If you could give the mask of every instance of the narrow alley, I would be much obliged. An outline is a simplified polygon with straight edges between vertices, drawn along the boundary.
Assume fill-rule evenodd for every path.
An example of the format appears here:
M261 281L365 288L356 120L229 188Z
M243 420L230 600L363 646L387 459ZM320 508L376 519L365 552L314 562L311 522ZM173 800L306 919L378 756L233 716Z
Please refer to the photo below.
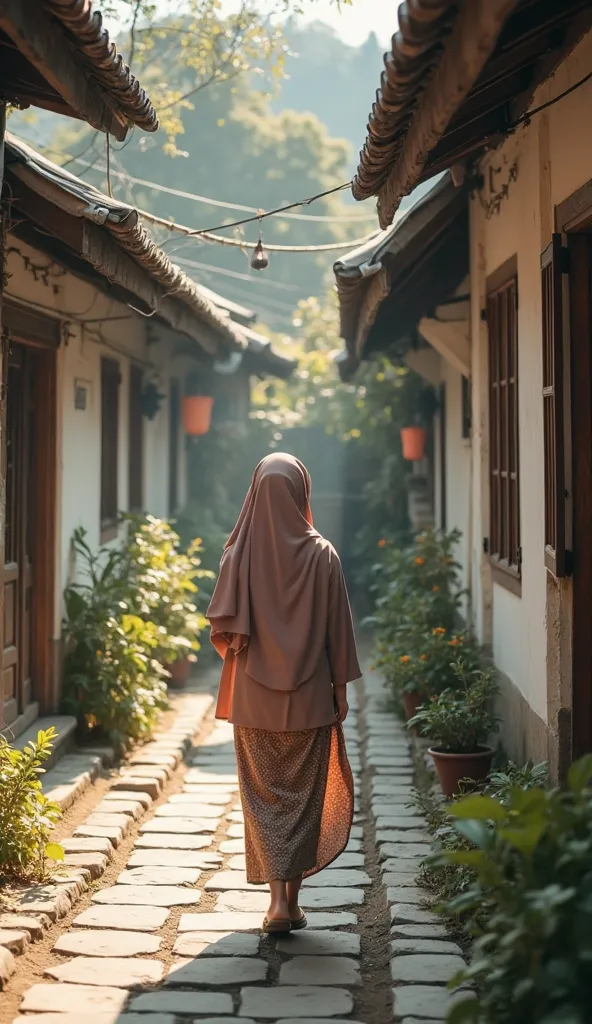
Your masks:
M409 743L396 717L385 709L380 678L369 671L353 696L345 730L356 787L356 815L348 848L331 867L304 884L301 902L310 923L307 930L284 937L261 936L261 922L268 905L268 892L245 882L243 817L239 798L231 726L212 720L212 701L202 693L184 695L183 716L138 757L146 774L134 775L130 790L119 780L71 840L63 840L69 858L91 867L106 856L113 861L64 920L53 925L42 943L16 959L17 970L4 992L1 1020L59 1024L184 1024L190 1020L218 1024L232 1016L257 1021L330 1020L380 1024L393 1018L407 1022L443 1020L450 1001L443 984L460 966L458 951L434 916L420 906L426 894L415 886L415 876L429 838L410 802L413 772ZM199 738L173 772L175 737L187 722L199 723L206 698L209 708ZM152 806L155 779L168 777L162 797ZM109 832L115 845L121 833L125 856L106 837Z

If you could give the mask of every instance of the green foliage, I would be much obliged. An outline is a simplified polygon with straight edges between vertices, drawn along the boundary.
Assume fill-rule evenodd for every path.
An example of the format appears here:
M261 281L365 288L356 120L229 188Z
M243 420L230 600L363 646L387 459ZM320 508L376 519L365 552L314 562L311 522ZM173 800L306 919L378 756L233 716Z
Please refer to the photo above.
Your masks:
M155 725L160 711L167 706L165 671L156 657L166 637L156 624L130 612L135 596L125 549L101 549L95 554L86 542L86 531L79 529L74 533L73 550L81 566L82 581L70 584L65 591L66 613L63 628L65 647L63 709L76 716L81 730L106 732L116 749L125 748L129 741L147 738Z
M498 719L494 711L494 704L499 688L494 671L468 667L459 656L452 663L452 669L456 677L455 686L432 696L409 722L409 727L417 727L423 736L429 739L433 747L440 751L452 753L472 753L482 748L490 736L498 727Z
M455 980L474 984L477 993L448 1016L449 1024L465 1020L483 1024L587 1024L592 1003L592 849L592 758L588 757L571 766L567 790L540 788L541 765L526 773L538 779L532 789L514 788L505 792L504 799L472 796L451 806L457 832L469 842L474 880L464 893L447 904L446 912L477 915L479 922L470 966ZM466 855L452 852L445 855L452 865L466 862Z
M198 554L202 551L200 539L193 539L187 549L183 549L179 536L168 522L150 516L145 519L134 516L124 516L130 527L128 542L125 547L125 558L129 567L127 576L130 586L130 609L147 622L151 622L157 627L159 636L157 656L168 663L193 655L199 648L198 635L206 625L204 617L198 612L196 603L198 590L195 580L211 579L214 574L203 569Z
M56 733L52 727L45 731L39 731L35 741L29 741L22 751L14 748L4 738L0 736L0 871L3 875L40 878L44 876L46 858L56 861L63 860L64 854L62 847L49 841L50 834L61 814L60 808L43 794L40 778L44 771L42 765L50 757Z

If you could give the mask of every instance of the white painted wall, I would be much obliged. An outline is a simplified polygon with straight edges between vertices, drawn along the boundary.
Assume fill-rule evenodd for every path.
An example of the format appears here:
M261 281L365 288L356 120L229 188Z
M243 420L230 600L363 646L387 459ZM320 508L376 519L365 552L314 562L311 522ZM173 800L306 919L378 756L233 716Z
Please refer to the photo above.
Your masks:
M461 375L448 363L442 360L442 378L446 395L446 427L445 434L447 475L446 486L446 526L448 531L458 529L461 533L461 538L455 553L457 559L461 566L462 587L467 589L469 581L470 509L469 495L470 491L470 466L471 456L470 441L462 438L462 408Z
M517 131L501 148L485 157L481 167L487 183L491 167L497 188L507 181L510 167L517 161L518 174L498 212L488 215L478 195L471 200L471 306L473 390L473 587L478 633L484 642L491 640L496 665L510 678L543 721L547 721L546 638L546 572L544 564L543 430L542 409L542 306L540 282L540 254L550 240L554 219L554 207L592 177L592 134L586 130L592 105L592 80ZM516 253L518 266L519 426L522 569L522 597L493 582L481 549L482 538L489 536L489 486L487 380L487 333L479 317L485 303L485 279ZM588 35L535 95L533 107L552 99L592 69L592 34Z
M53 638L60 636L63 609L62 596L64 587L75 573L71 550L71 539L75 529L81 525L87 530L89 544L96 549L100 543L101 357L107 356L119 362L121 377L119 415L118 501L120 510L128 509L129 377L131 361L144 365L146 378L154 371L158 376L159 389L168 397L170 376L178 376L182 384L188 361L175 357L173 343L166 331L160 343L148 343L147 325L152 323L69 273L53 278L46 285L25 268L23 255L42 267L51 263L46 257L20 241L11 239L9 243L20 251L9 254L8 265L9 280L6 295L45 315L58 317L66 326L67 337L58 352L57 527L55 562L56 613ZM168 515L169 410L166 398L153 422L144 419L144 501L147 511L162 517ZM76 380L87 382L89 390L87 408L77 411L74 400ZM184 447L181 435L179 446L180 457L179 480L183 481ZM152 325L150 334L158 336L158 325ZM82 324L89 317L96 322Z

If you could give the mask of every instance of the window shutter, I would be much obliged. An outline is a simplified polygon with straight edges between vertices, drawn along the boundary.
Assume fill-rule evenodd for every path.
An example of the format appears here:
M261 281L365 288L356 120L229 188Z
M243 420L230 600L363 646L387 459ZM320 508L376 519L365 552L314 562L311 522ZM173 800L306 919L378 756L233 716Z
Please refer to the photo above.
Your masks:
M543 316L542 334L543 346L543 396L544 454L545 540L545 566L557 577L566 576L565 513L565 478L563 372L562 245L561 234L555 234L541 257L542 304Z

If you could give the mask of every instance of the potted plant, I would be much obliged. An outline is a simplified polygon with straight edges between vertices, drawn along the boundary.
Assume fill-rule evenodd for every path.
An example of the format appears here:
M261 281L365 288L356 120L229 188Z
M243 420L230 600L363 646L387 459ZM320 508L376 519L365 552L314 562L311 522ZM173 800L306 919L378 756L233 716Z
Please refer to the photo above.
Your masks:
M498 728L498 719L494 711L494 701L499 689L493 670L468 669L459 657L452 664L456 679L456 687L450 687L431 697L408 723L408 727L415 727L432 742L428 752L433 759L443 793L448 799L458 793L460 781L467 778L477 783L485 780L490 769L494 750L487 742L490 736Z
M413 416L413 424L402 427L400 431L403 458L410 461L419 461L423 458L427 436L427 426L431 421L437 407L437 401L433 387L424 387L415 400L415 410Z

